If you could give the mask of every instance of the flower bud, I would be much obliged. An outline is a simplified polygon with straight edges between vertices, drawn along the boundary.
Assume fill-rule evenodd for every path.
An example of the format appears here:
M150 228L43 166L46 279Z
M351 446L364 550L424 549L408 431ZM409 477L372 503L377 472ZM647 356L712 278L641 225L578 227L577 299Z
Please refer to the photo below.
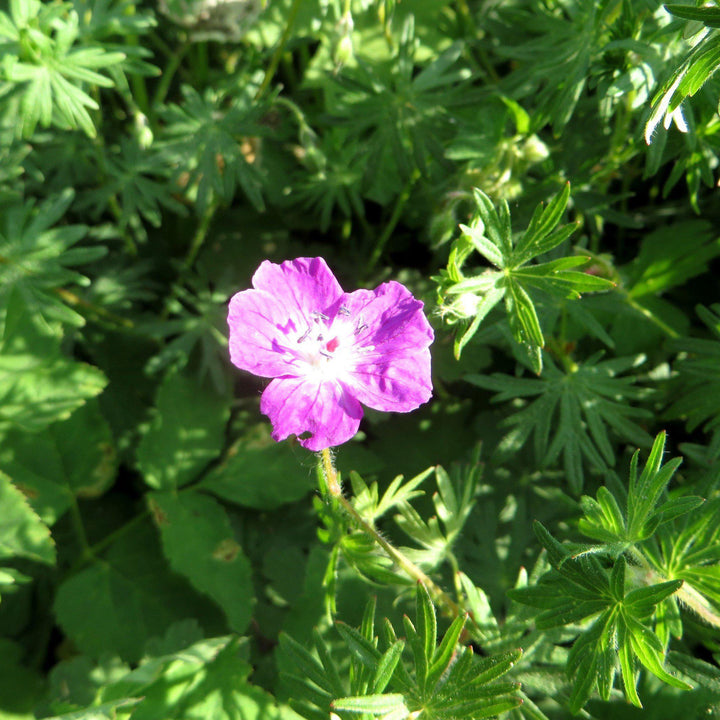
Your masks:
M334 53L334 61L337 66L342 66L348 63L353 57L354 53L352 39L350 35L344 34L336 45Z
M145 114L137 110L133 119L134 120L135 132L137 137L138 143L142 149L147 149L152 145L154 138L153 133L149 125L148 120Z
M549 155L549 150L543 141L536 135L531 135L526 141L522 150L522 155L525 160L531 163L536 163L545 160Z

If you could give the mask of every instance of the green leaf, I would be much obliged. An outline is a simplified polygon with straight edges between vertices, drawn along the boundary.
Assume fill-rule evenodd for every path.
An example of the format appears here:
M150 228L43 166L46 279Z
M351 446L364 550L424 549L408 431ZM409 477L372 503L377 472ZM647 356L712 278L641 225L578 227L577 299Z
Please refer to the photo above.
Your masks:
M148 430L144 433L137 450L137 462L146 482L153 489L175 489L192 481L220 452L224 444L224 431L229 415L229 402L227 397L220 397L214 391L201 386L193 378L177 373L169 373L158 390L155 414Z
M60 223L75 196L74 190L67 189L61 193L50 196L39 205L33 200L4 209L0 223L0 305L9 309L11 295L19 294L33 315L50 321L57 320L76 326L84 325L84 318L66 304L69 293L62 288L68 285L88 285L89 279L70 267L97 260L108 252L104 246L73 247L87 235L87 228L83 225L64 225ZM4 314L0 315L0 328Z
M31 508L26 498L4 473L0 472L0 506L3 510L0 514L0 559L22 557L52 565L56 562L55 546L49 530Z
M111 652L131 662L137 661L142 655L148 638L163 634L173 623L188 617L194 617L213 624L217 613L212 604L198 596L183 579L169 570L160 550L155 532L149 522L135 527L132 534L126 533L110 546L102 561L94 563L66 579L59 585L55 599L54 610L60 626L80 651L95 657Z
M278 443L271 438L269 423L260 423L252 426L245 426L240 437L231 447L222 462L205 475L198 487L214 494L223 499L246 507L263 510L270 510L298 500L306 495L314 486L312 474L302 470L297 448L288 443Z
M716 304L709 309L700 306L696 308L698 314L713 335L713 339L701 338L681 338L672 343L673 350L686 356L677 361L674 366L679 375L677 392L673 393L672 403L669 409L670 417L684 419L689 430L693 430L702 424L704 430L710 431L720 425L720 341L720 305Z
M542 350L545 342L535 305L536 299L528 291L533 289L564 298L578 299L584 293L611 289L616 283L597 276L570 270L588 261L588 257L572 256L562 257L543 263L528 264L568 240L576 229L576 225L557 227L563 215L570 196L570 185L566 185L546 206L539 205L521 239L514 244L507 201L501 201L496 209L488 196L477 188L473 192L476 210L470 225L461 225L462 236L453 243L447 268L438 276L441 308L449 322L460 324L455 341L455 355L459 358L463 348L475 334L491 309L504 297L508 321L515 340L525 349L537 374L542 371ZM473 248L497 268L466 277L462 268Z
M630 538L639 537L644 526L649 520L654 509L676 470L682 462L682 458L676 458L661 467L666 438L665 433L661 431L656 438L644 469L638 480L637 473L637 452L634 457L631 471L628 496L628 534Z
M720 8L712 7L697 7L674 4L665 4L664 7L666 11L680 18L701 22L708 27L720 28Z
M0 448L0 467L10 475L17 486L21 488L42 520L51 525L74 503L76 498L87 499L101 497L114 482L117 469L117 457L109 425L101 413L97 401L90 401L73 412L68 419L50 425L42 431L34 433L12 431L7 433Z
M51 125L65 129L82 129L89 137L95 137L96 130L88 110L98 110L98 105L82 86L87 84L99 87L113 87L113 81L96 70L106 70L121 63L125 58L124 53L107 51L104 47L78 47L76 43L80 38L78 14L67 7L53 7L34 0L22 4L10 3L10 16L2 13L3 34L10 42L6 43L5 81L16 85L20 96L20 122L17 129L26 139L32 136L38 123L45 128Z
M638 422L651 416L644 408L634 407L631 403L648 395L649 391L633 386L635 376L621 374L642 362L643 356L600 361L601 355L595 355L580 365L574 364L561 370L552 362L546 363L543 377L539 379L521 378L496 374L491 376L475 375L465 376L470 383L497 392L492 401L513 399L514 411L502 424L512 427L500 444L495 456L502 458L515 453L533 434L536 462L550 467L562 453L567 480L577 493L581 490L587 465L603 472L616 461L607 431L608 427L626 441L649 446L652 440ZM539 396L526 404L518 403L517 398Z
M47 720L116 720L119 711L124 712L130 710L137 704L138 699L124 698L119 700L115 700L97 705L81 710L48 717Z
M374 674L371 686L374 692L378 693L382 693L391 680L395 670L401 658L405 645L404 641L397 641L390 646L381 657Z
M299 716L287 707L277 703L273 697L263 690L250 684L247 679L253 669L243 657L239 639L221 637L201 641L174 654L147 660L136 669L104 689L103 698L129 696L138 701L132 717L142 720L161 717L170 720L185 720L191 718L212 718L216 720L246 720L250 718L266 718L270 720L300 720Z
M107 380L101 371L87 364L70 360L61 353L61 339L31 313L18 293L13 293L8 304L3 338L0 342L0 432L15 428L36 433L54 422L67 418L88 399L98 395L106 385Z
M250 564L241 547L236 541L228 516L220 504L213 498L191 491L177 494L168 492L148 494L148 503L155 522L160 532L164 552L174 570L185 576L197 590L213 599L225 612L230 627L237 633L244 633L251 617L254 598Z
M262 178L256 163L252 162L249 153L243 150L243 138L262 136L265 132L260 122L268 106L265 99L257 101L253 84L249 84L232 95L208 87L202 95L194 87L182 85L182 103L169 105L163 112L165 128L160 145L170 164L178 168L177 179L184 173L182 184L194 190L199 214L203 214L219 199L228 204L232 201L239 186L255 208L260 212L264 207Z
M706 662L698 658L676 651L671 651L668 656L669 662L686 676L697 682L699 686L709 691L713 695L716 700L720 700L720 671L717 666Z
M373 694L356 697L339 698L333 701L331 705L334 710L356 714L367 713L378 715L384 715L399 711L403 712L402 718L407 714L407 709L402 694L383 694L377 695Z
M425 659L424 664L429 666L435 652L437 636L437 624L434 607L431 601L426 588L423 584L418 582L416 592L416 625L421 648Z

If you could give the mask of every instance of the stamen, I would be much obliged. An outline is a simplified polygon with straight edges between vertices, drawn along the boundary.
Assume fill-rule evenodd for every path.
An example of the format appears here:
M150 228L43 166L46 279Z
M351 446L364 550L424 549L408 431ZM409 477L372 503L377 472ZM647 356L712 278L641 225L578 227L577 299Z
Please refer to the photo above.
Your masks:
M364 323L358 323L358 324L354 332L355 335L359 335L362 331L368 327L368 325Z
M312 311L311 313L310 311L310 316L314 318L316 320L320 319L325 321L329 320L329 316L321 312L317 311Z
M345 306L340 306L338 310L338 314L346 316L350 316L350 310Z
M333 357L332 354L322 350L318 350L319 354L329 359Z
M311 327L308 327L304 334L296 340L298 344L304 342L308 337L311 331Z

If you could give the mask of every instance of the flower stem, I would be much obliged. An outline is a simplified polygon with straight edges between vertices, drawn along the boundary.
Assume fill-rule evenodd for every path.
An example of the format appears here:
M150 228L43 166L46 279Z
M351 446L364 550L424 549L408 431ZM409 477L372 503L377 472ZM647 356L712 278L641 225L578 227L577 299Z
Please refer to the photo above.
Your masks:
M208 234L211 224L220 205L220 201L217 197L213 196L201 219L198 227L183 262L183 269L188 270L192 267L203 244Z
M389 221L378 239L366 265L366 272L371 271L380 259L384 250L386 244L400 219L402 213L410 197L413 188L420 176L420 171L416 168L407 182L401 193L397 198L393 212Z
M389 558L399 566L407 575L423 585L435 601L444 608L449 615L456 617L463 613L460 607L432 580L400 551L392 545L368 522L361 516L349 500L344 497L332 459L329 449L323 449L321 453L321 465L329 493L336 499L361 530L383 549Z
M265 73L262 83L255 96L255 101L264 95L269 86L271 81L275 74L279 65L283 53L291 34L294 23L303 0L294 0L290 10L286 25Z

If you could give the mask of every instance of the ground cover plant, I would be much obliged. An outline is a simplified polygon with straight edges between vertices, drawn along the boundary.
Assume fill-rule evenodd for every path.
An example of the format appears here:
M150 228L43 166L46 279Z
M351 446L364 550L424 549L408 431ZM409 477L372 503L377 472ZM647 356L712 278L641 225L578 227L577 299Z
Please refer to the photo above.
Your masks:
M239 719L511 719L720 717L720 215L718 202L720 2L617 0L8 0L0 15L0 718Z

